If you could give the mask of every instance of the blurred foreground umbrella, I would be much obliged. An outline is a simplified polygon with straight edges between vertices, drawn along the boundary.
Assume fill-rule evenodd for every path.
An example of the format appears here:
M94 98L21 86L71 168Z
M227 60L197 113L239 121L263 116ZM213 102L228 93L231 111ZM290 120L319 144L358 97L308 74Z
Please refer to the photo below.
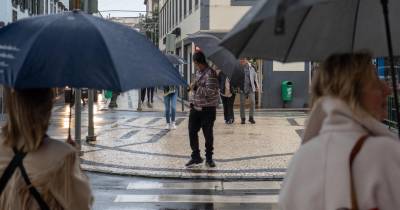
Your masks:
M0 84L19 89L28 88L47 88L68 86L78 88L87 88L111 90L119 92L137 88L168 85L184 85L185 83L169 61L145 36L128 27L83 13L79 11L75 11L55 15L41 16L21 20L0 29ZM69 128L68 142L72 142Z
M137 88L167 85L184 85L185 83L169 61L146 37L131 28L77 11L60 14L28 18L9 25L0 30L0 83L15 88L40 88L69 86L79 88L83 87L97 89L115 90L119 92Z
M215 36L210 34L200 33L198 34L188 35L188 39L198 46L208 59L211 61L230 78L233 84L234 85L238 84L243 72L241 71L238 59L229 51L218 45L222 41Z
M187 64L187 62L182 58L176 55L172 54L165 54L165 55L170 62L174 65L178 65Z
M393 89L397 90L396 74L394 68L393 56L400 56L400 25L398 21L400 17L400 0L394 0L282 0L261 0L258 5L253 7L224 39L221 44L239 57L245 56L276 60L284 62L297 61L322 61L330 55L337 53L350 53L368 49L376 57L390 57L390 63ZM394 91L397 123L399 118L398 91ZM393 44L390 37L394 37Z

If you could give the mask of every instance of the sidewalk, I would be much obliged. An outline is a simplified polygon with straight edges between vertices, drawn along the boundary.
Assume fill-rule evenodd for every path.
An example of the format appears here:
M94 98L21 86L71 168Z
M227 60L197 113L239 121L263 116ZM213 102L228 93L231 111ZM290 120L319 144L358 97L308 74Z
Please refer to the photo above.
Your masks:
M232 125L224 125L222 110L218 110L214 131L214 150L217 167L213 169L206 168L203 164L200 168L188 169L183 166L189 160L191 151L188 136L188 113L177 112L177 121L178 129L169 131L165 129L165 121L162 110L163 105L161 99L155 96L154 108L149 112L132 112L137 97L132 91L122 95L118 102L119 108L115 110L102 110L100 104L95 113L95 125L97 141L91 144L83 143L82 169L107 173L157 177L186 178L214 179L229 180L233 179L260 180L283 179L289 160L299 145L306 116L304 112L272 112L264 110L256 112L255 117L257 124L253 125L249 124L242 125L237 122ZM66 118L66 109L58 108L53 117L49 135L58 138L65 138L67 133ZM82 114L82 140L87 135L87 116ZM204 158L204 140L201 132L199 132L202 154ZM240 118L237 112L236 119Z

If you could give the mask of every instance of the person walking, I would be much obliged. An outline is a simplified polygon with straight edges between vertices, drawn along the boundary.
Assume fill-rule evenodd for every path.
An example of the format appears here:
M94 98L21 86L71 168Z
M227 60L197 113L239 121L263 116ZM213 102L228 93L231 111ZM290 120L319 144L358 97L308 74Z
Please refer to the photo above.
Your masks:
M110 102L108 106L110 108L117 108L118 106L117 101L118 97L120 94L120 93L113 91L112 90L112 94Z
M154 87L149 87L151 88L145 88L141 89L141 98L142 104L144 103L146 95L146 91L147 93L147 106L150 108L154 107L153 106Z
M88 179L80 168L80 159L78 155L78 151L72 146L61 141L55 140L46 135L49 124L54 98L52 89L32 89L16 90L5 87L5 103L8 116L2 131L0 138L0 210L43 210L47 209L56 210L62 209L69 210L86 210L91 209L93 198Z
M234 112L233 108L235 97L234 88L232 87L230 78L227 77L224 72L220 71L218 74L219 87L220 91L221 98L223 105L224 115L224 119L226 124L230 124L234 123Z
M387 116L387 97L391 92L390 88L384 81L380 81L376 71L376 67L372 64L372 55L362 52L353 54L339 54L330 56L314 76L312 86L312 108L304 134L302 144L291 160L280 192L279 205L282 210L358 209L367 210L385 210L400 209L400 186L397 181L400 173L400 143L396 134L388 129L382 122Z
M166 129L170 130L171 129L176 129L176 123L175 119L176 111L177 91L176 87L174 86L167 86L165 87L164 88L164 96L165 114L166 120L167 126L166 124Z
M246 120L245 109L245 99L247 98L251 99L250 100L249 122L252 124L255 124L254 116L255 106L255 92L259 92L259 86L258 77L256 72L254 68L246 58L241 58L240 60L240 64L243 70L243 77L242 82L240 85L240 110L241 124L245 124Z
M217 108L219 97L217 73L207 64L205 56L202 52L198 51L193 56L193 61L196 68L196 74L195 81L190 85L190 89L193 95L190 105L191 108L189 116L189 124L188 126L191 150L192 150L191 158L185 166L190 167L203 163L203 160L200 155L198 133L202 128L205 139L206 155L206 166L211 167L217 166L213 160L213 143L214 139L213 132L214 123L216 118L216 106Z

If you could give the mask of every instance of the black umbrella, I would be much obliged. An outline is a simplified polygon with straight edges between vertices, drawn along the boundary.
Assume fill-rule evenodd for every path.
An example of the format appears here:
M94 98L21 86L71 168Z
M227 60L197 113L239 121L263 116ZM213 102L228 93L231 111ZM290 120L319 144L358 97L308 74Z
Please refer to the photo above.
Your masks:
M232 83L236 84L240 82L240 76L242 72L239 63L238 59L229 51L224 48L219 46L219 44L221 41L220 39L210 34L200 33L196 34L188 35L188 39L198 46L208 59L211 61L231 79Z
M335 53L350 53L365 49L369 50L377 57L389 57L390 61L393 89L397 90L396 74L394 68L393 55L400 56L400 26L396 21L400 20L400 1L396 0L389 1L385 0L310 0L262 0L248 12L229 34L222 40L222 45L230 50L237 56L246 56L277 60L285 62L292 61L320 61ZM398 93L394 91L397 120L399 122L399 116ZM391 37L396 37L393 44Z
M165 54L165 55L170 62L174 65L178 65L187 64L187 62L182 58L174 54Z

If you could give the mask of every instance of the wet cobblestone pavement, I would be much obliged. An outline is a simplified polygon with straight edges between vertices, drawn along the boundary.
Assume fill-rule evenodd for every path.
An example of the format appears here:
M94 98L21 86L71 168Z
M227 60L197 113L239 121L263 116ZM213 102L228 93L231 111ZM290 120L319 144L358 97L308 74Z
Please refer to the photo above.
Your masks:
M222 110L218 111L214 132L214 157L218 167L211 169L204 166L192 169L185 168L184 164L188 161L191 153L187 131L188 117L187 112L180 112L179 105L177 116L177 130L166 130L162 109L162 102L159 96L155 96L155 101L152 108L145 108L145 112L136 112L137 104L137 91L130 91L120 96L118 100L119 109L107 110L107 104L101 101L95 106L95 132L98 140L89 144L82 141L82 168L89 171L157 177L220 179L259 179L266 180L283 178L288 162L299 145L306 117L305 112L282 112L262 110L257 111L255 115L256 125L248 124L242 125L236 122L232 125L226 125L223 120ZM63 139L67 138L69 106L55 106L49 133L54 138ZM87 107L83 107L82 117L82 140L87 134ZM199 132L202 155L204 154L204 140L201 132ZM239 119L238 109L235 115ZM72 120L72 133L74 125Z

